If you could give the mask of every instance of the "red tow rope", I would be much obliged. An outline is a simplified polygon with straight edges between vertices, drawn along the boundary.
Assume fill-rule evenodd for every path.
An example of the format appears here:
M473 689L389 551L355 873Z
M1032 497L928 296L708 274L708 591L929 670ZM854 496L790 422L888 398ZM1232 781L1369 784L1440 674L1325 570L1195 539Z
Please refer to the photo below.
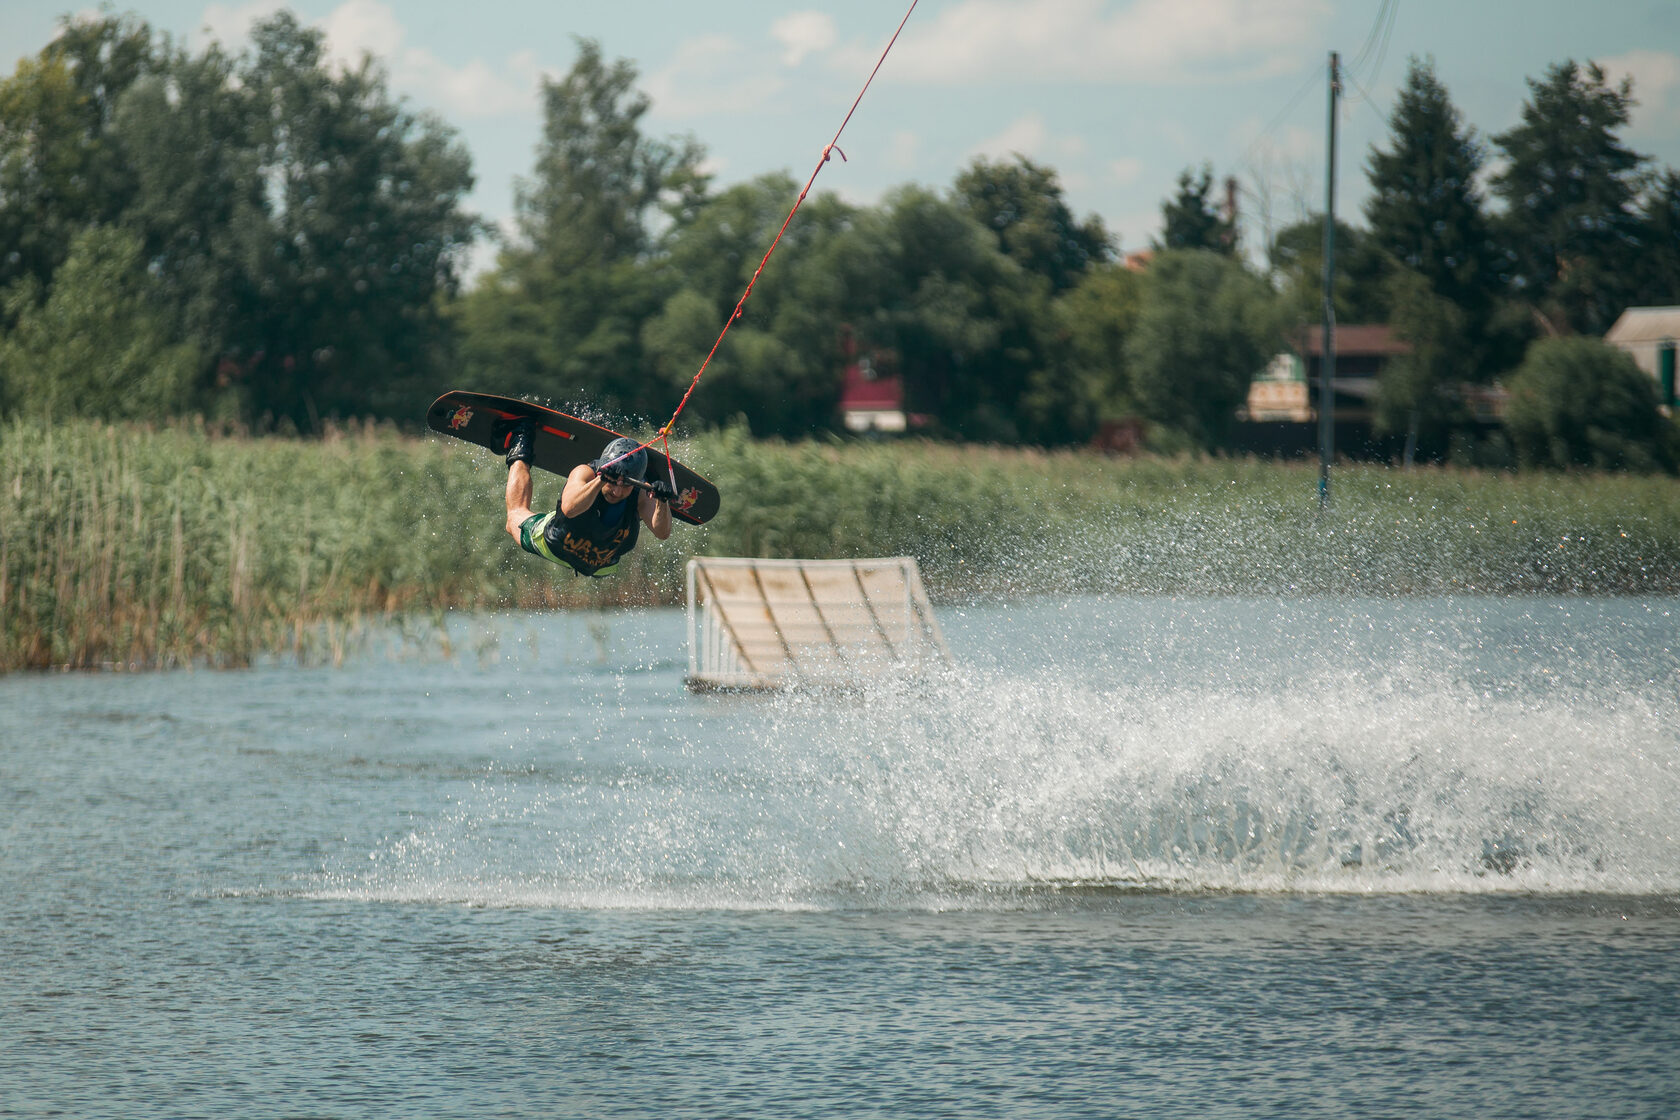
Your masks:
M919 1L913 0L910 5L834 136L824 148L818 162L777 233L708 354L701 364L671 417L650 440L641 444L636 450L643 450L658 442L663 448L672 487L675 483L668 443L671 430L699 383L710 362L733 324L742 316L744 307L756 283L818 175L835 152L846 162L845 154L836 146L841 134L851 119ZM632 451L612 461L615 463L636 453Z

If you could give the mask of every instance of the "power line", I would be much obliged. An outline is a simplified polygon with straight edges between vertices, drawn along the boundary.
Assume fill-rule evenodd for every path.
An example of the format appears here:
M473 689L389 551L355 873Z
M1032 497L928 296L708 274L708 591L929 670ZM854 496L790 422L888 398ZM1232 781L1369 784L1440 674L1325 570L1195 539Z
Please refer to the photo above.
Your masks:
M1380 7L1366 40L1359 53L1343 71L1343 77L1363 93L1363 84L1373 84L1385 60L1398 14L1399 0L1381 0Z

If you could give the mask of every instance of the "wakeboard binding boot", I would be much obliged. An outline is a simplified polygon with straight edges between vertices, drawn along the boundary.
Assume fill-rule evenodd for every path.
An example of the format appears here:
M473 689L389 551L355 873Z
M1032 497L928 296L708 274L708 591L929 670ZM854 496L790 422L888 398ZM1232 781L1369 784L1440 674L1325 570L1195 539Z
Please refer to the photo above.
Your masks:
M492 432L505 450L506 462L510 467L516 462L532 463L535 423L529 416L498 420Z

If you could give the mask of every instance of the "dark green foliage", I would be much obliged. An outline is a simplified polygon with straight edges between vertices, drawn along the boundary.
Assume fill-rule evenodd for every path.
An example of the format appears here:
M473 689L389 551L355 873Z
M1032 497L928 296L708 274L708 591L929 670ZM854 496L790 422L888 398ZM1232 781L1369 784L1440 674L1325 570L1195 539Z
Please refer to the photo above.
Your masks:
M981 157L955 179L953 196L970 214L995 233L1004 252L1027 272L1048 278L1053 291L1060 293L1075 285L1089 267L1113 259L1112 242L1099 217L1091 216L1079 223L1064 201L1056 172L1017 155L1014 161L993 163Z
M137 237L143 250L132 258L155 308L136 346L186 347L201 357L191 396L178 407L215 408L237 418L317 430L324 417L407 412L414 394L434 381L448 342L439 302L453 291L457 259L476 231L458 201L471 184L467 155L440 123L411 116L388 97L381 73L369 62L348 74L329 71L320 34L284 12L253 26L253 52L236 61L213 47L197 57L156 45L146 24L112 18L73 22L35 61L26 60L0 93L0 230L22 229L4 279L33 281L6 300L16 315L28 301L51 301L75 231L94 225L122 228ZM68 350L46 357L61 368L78 359ZM90 400L85 408L106 414L108 405Z
M1638 287L1633 304L1648 306L1680 306L1680 172L1667 168L1651 186L1642 209L1639 235L1640 241L1636 270Z
M16 306L5 309L16 321L12 330L0 336L0 380L18 413L45 420L76 415L143 420L182 413L192 403L201 360L193 346L174 342L167 302L160 298L160 283L145 270L140 239L125 230L93 226L76 235L45 303L35 302L33 277L14 285L8 297Z
M146 25L128 17L63 20L59 35L36 57L20 59L15 74L0 83L0 289L28 276L39 284L35 290L42 299L77 232L88 225L113 223L128 209L137 189L128 149L112 132L119 100L139 78L160 72L166 64Z
M1435 292L1424 274L1402 267L1393 274L1389 288L1393 311L1389 322L1396 334L1411 346L1410 352L1393 357L1382 371L1374 411L1375 425L1379 434L1406 432L1405 461L1410 464L1420 447L1429 458L1441 458L1451 429L1470 419L1458 388L1464 381L1465 312L1449 299Z
M1662 471L1673 473L1680 464L1680 430L1658 411L1657 384L1623 352L1594 339L1573 337L1537 341L1508 385L1510 397L1503 423L1519 459L1526 465L1563 469L1576 467L1643 472Z
M1347 324L1383 323L1388 320L1389 294L1388 283L1395 263L1369 232L1337 220L1335 230L1335 309L1337 322ZM1269 252L1272 275L1282 297L1282 313L1287 325L1296 329L1323 321L1323 214L1305 219L1277 233Z
M1162 204L1163 235L1156 249L1175 250L1207 250L1233 256L1239 247L1234 215L1224 211L1213 197L1213 179L1211 166L1204 166L1198 179L1188 168L1179 175L1176 194Z
M868 298L868 310L856 324L863 342L892 352L905 382L908 409L932 416L943 433L973 440L1011 442L1053 437L1045 418L1022 415L1019 402L1044 364L1038 328L1049 307L1049 280L1029 273L1003 251L996 236L958 204L918 188L902 188L889 197L879 212L860 215L845 241L860 254L846 267L847 290Z
M255 57L243 70L243 86L255 103L252 132L267 219L258 257L240 275L238 323L229 325L223 343L236 359L250 414L288 417L303 431L318 430L320 417L392 413L425 383L413 374L438 368L443 335L434 300L453 289L457 254L471 239L475 227L458 209L458 199L471 185L468 157L439 122L413 118L388 99L381 74L366 59L356 71L332 75L323 64L322 36L283 13L254 27Z
M1054 306L1056 330L1056 377L1046 389L1058 393L1058 401L1038 406L1046 413L1061 410L1070 436L1083 442L1096 432L1102 421L1125 419L1136 414L1126 356L1126 343L1140 316L1146 276L1113 263L1091 267L1076 287L1060 296Z
M502 253L498 269L478 286L461 307L462 353L467 381L490 390L531 395L557 404L650 415L674 404L667 383L648 377L641 332L670 295L662 275L648 267L653 246L651 227L664 191L673 194L676 214L692 216L706 183L697 170L701 154L696 145L656 141L643 135L639 125L651 102L634 89L635 68L624 59L608 65L597 43L582 40L577 61L563 79L543 84L544 130L533 178L522 184L516 203L519 238Z
M831 195L809 197L784 235L775 257L760 275L743 312L704 374L705 392L696 394L682 416L687 426L706 426L744 416L754 434L794 437L829 426L835 417L841 379L840 328L849 306L848 294L835 271L839 240L850 226L855 210ZM659 271L679 288L641 332L650 379L660 385L666 407L674 407L730 317L797 197L799 186L784 175L769 175L706 199L671 235Z
M1482 318L1497 287L1497 270L1489 225L1476 181L1485 158L1472 130L1465 128L1444 87L1437 80L1432 65L1414 59L1390 121L1392 149L1372 148L1367 171L1373 193L1364 207L1373 241L1405 267L1423 278L1430 290L1474 319Z
M1217 447L1226 436L1253 378L1274 351L1276 312L1271 292L1238 261L1203 249L1161 254L1148 271L1137 322L1124 347L1133 396L1146 418L1183 432L1203 447Z
M1631 78L1612 88L1598 63L1580 66L1571 61L1550 68L1542 81L1529 81L1530 97L1523 107L1521 124L1494 138L1508 162L1492 183L1506 205L1501 232L1513 255L1512 273L1521 293L1560 329L1600 334L1611 325L1632 296L1639 223L1635 209L1640 170L1647 158L1624 146L1615 133L1627 123L1633 102Z

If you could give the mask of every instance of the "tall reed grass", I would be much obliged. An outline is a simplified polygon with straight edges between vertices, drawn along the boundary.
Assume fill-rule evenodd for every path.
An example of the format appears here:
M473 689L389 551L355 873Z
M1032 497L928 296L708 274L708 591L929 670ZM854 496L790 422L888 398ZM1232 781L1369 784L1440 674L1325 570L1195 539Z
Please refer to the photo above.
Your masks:
M0 426L0 669L245 664L258 653L289 652L305 660L334 658L347 632L375 617L439 618L449 609L603 606L677 601L686 559L696 554L823 557L915 555L937 596L1079 593L1285 594L1548 593L1680 594L1680 485L1671 480L1595 475L1524 475L1345 467L1335 473L1331 510L1318 513L1315 467L1242 461L1116 460L1097 456L908 443L754 443L737 430L710 434L677 450L723 491L723 512L706 528L679 525L668 543L646 538L614 579L585 581L521 553L501 529L505 470L499 458L456 441L371 428L341 430L318 442L218 436L194 426L151 428L70 421L40 430L17 420ZM539 475L538 506L555 501L560 480Z

